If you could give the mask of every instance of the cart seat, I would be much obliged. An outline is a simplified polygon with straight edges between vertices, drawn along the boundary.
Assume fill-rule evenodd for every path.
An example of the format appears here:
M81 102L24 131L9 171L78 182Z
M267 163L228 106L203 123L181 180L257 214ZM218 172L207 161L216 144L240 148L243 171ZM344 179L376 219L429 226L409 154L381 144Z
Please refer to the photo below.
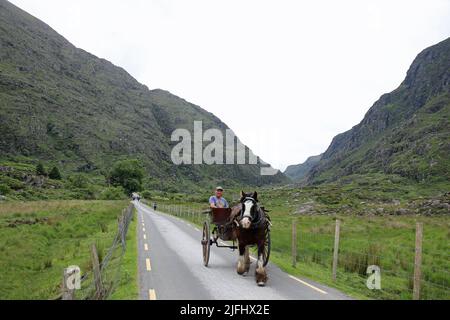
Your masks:
M231 208L212 208L211 211L211 215L212 223L219 225L222 225L230 222Z

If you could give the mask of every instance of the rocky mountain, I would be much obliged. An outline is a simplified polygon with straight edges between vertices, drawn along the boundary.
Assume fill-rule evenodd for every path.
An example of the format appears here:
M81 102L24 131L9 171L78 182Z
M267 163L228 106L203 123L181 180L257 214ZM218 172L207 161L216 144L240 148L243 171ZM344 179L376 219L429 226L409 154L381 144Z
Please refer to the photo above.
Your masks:
M287 176L296 182L300 182L317 163L321 160L322 156L322 153L321 155L309 157L304 163L295 165L288 166L284 173Z
M315 184L323 182L332 181L358 174L375 174L380 173L400 176L414 181L427 183L442 182L448 184L450 177L450 38L424 50L417 56L408 71L405 79L397 89L390 93L383 95L370 109L361 122L350 130L336 136L318 164L312 168L307 177L308 182Z
M282 173L272 176L259 175L261 165L173 165L170 156L174 143L170 141L171 133L178 128L186 128L192 132L194 119L203 121L203 129L216 128L223 131L229 127L214 115L164 90L151 90L137 81L123 69L74 46L47 25L8 2L0 0L0 158L10 160L33 161L37 159L60 166L67 171L102 172L109 169L115 161L128 158L141 159L153 184L173 184L180 188L191 185L240 184L258 185L284 182L288 180Z

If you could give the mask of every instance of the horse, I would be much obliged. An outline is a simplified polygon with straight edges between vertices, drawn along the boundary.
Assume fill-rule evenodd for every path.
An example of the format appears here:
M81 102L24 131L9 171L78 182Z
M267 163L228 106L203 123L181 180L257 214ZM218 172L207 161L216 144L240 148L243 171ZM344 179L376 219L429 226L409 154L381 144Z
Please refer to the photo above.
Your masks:
M255 272L255 278L258 286L263 286L266 284L268 277L264 265L264 259L263 255L266 229L268 224L268 218L265 212L258 204L258 195L256 191L252 193L246 193L242 190L241 195L240 203L236 206L232 208L231 216L235 217L235 235L238 240L239 258L237 265L237 274L242 275L248 273L250 266L249 246L256 245L258 250L258 255L257 264Z

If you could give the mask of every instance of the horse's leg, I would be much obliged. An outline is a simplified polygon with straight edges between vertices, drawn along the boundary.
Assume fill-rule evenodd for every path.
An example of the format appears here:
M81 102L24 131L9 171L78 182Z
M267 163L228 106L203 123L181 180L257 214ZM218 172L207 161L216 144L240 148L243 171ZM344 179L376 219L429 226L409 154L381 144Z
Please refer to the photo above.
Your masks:
M249 273L248 272L250 268L250 263L251 265L250 258L249 247L248 245L245 249L244 257L245 265L245 273Z
M246 246L241 244L239 244L239 258L237 266L237 273L241 275L242 275L246 272L245 268L245 256Z
M255 272L255 276L258 286L263 286L266 284L268 277L264 266L263 253L264 247L264 243L265 242L262 241L258 242L258 257L257 264Z

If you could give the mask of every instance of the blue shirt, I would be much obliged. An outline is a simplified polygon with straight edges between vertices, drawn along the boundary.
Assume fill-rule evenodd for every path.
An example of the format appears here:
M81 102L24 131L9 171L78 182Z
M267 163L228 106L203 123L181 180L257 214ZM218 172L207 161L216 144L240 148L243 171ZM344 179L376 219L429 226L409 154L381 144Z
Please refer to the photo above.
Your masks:
M211 196L208 203L213 204L218 208L227 208L229 207L228 203L225 198L221 197L220 199L215 196Z

